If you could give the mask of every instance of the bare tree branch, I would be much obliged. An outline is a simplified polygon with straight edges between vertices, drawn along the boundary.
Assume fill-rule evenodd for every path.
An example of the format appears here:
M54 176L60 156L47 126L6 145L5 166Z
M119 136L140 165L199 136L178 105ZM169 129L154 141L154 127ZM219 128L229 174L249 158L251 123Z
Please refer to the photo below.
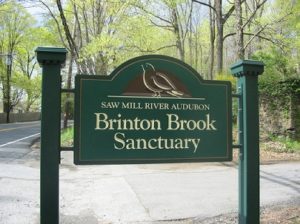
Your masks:
M228 21L227 20L232 14L235 10L235 5L233 5L223 17L224 22ZM246 3L246 0L242 0L241 3L242 5L245 1Z
M243 24L242 29L244 29L254 18L256 14L256 13L259 9L260 8L265 4L267 0L263 0L263 2L262 2L256 6L255 10L254 10L247 21Z
M259 34L269 25L266 25L262 27L254 34L252 36L244 46L244 48L243 46L244 50L247 48L254 39L255 37L259 37Z
M193 0L191 1L199 4L204 5L210 8L216 13L217 13L216 9L211 5L197 0Z
M192 17L193 7L194 6L190 5L190 9L188 15L187 21L186 22L185 27L188 27L188 24L191 23L192 19L191 20ZM187 34L189 30L187 29L189 28L186 28L184 36L184 39L186 39ZM192 32L192 30L189 31Z
M53 19L56 24L58 31L58 32L60 39L64 46L65 47L70 51L70 47L65 44L64 38L63 38L61 29L58 21L50 8L46 3L41 0L39 0L40 4L41 2L43 6L46 7L46 8L50 14L50 15Z
M160 16L155 14L152 12L147 10L143 7L139 5L134 4L132 5L143 11L147 14L148 14L166 23L171 24L172 24L172 21L170 21Z
M150 18L150 21L153 25L158 27L167 29L171 31L173 30L173 26L169 25L162 25L158 24L152 20Z
M172 45L168 45L160 47L156 49L146 49L148 50L143 49L140 47L136 45L129 46L129 48L135 48L139 50L140 52L145 53L155 53L161 50L168 48L177 47L177 45L173 44Z
M274 44L276 44L276 42L270 38L263 36L251 33L242 33L245 35L258 37L259 38L270 42ZM225 38L222 39L226 40L225 39L231 36L237 35L236 34L236 32L232 32L234 33L230 33L223 37Z
M63 25L67 40L70 47L71 51L75 51L73 52L75 53L77 58L79 58L79 54L74 39L73 39L68 25L67 22L62 6L61 2L60 0L56 0L56 2L58 9L60 13L61 20Z
M233 5L223 17L223 21L226 22L229 17L231 16L235 9L235 5Z

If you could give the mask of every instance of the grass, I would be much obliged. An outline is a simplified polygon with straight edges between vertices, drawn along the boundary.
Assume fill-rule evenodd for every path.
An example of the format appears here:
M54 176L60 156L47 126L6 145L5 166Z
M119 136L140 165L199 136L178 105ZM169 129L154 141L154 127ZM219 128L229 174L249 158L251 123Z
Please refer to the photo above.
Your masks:
M296 153L294 152L300 153L300 141L297 141L292 139L288 137L282 136L273 136L269 138L271 139L271 141L275 143L278 143L283 146L282 147L278 147L270 148L271 151L279 152L292 153Z
M73 146L73 137L74 129L73 127L69 127L67 128L62 130L61 133L61 146L68 147L69 147Z
M279 141L280 141L284 144L285 144L286 147L288 151L293 152L300 152L300 142L298 141L292 140L288 138L284 138L286 139L279 139Z

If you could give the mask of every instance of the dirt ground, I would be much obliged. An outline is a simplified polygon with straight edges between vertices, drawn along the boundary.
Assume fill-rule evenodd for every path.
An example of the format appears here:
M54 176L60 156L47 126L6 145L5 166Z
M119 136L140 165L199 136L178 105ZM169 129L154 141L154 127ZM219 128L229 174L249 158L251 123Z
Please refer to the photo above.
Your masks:
M298 204L288 204L284 206L282 205L276 205L265 208L262 209L261 214L260 220L260 224L300 224L300 202L296 203ZM238 224L238 220L237 216L239 216L235 213L231 213L203 220L195 220L190 223L197 224Z
M279 152L277 151L281 151L277 148L283 147L282 144L274 142L262 142L264 143L260 143L260 163L263 164L270 164L278 162L300 161L300 150L297 150L299 151L293 153ZM233 155L233 162L237 163L238 161L238 150L234 150Z

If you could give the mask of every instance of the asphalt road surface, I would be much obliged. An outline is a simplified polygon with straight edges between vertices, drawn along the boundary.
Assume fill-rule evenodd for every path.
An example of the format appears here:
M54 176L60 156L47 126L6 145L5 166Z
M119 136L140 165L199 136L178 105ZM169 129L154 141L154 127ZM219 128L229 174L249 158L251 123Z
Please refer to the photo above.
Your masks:
M0 124L0 161L6 162L11 161L15 159L19 159L31 152L29 147L33 140L38 138L40 134L40 121L36 121L34 122L15 123L7 124Z

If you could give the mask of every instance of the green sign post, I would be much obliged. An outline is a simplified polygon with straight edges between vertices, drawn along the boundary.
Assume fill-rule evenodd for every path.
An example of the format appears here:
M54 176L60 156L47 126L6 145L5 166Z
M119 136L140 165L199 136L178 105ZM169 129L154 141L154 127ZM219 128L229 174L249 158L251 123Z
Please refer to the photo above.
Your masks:
M42 107L41 130L41 147L40 170L40 224L59 224L59 174L60 152L60 126L61 116L60 112L61 102L61 78L60 74L61 66L65 63L67 50L60 48L38 48L36 51L37 55L37 59L42 68Z
M103 164L185 162L216 161L230 161L232 157L232 148L240 148L239 224L254 224L259 223L259 168L257 76L263 72L263 63L250 61L241 61L231 67L234 76L238 77L238 94L231 94L231 84L227 82L202 80L199 74L189 66L176 59L164 56L144 56L132 59L120 66L109 76L78 75L76 79L75 90L61 90L60 69L66 58L66 50L61 48L37 48L37 59L43 69L42 92L41 161L41 224L59 224L59 174L60 152L64 150L74 150L74 164ZM61 92L75 92L75 124L74 148L61 148L60 143L60 104ZM239 145L232 145L232 97L239 97Z
M241 145L239 161L239 224L258 224L259 222L260 207L259 198L260 194L259 175L259 128L258 95L258 75L262 74L264 70L264 64L258 61L242 60L231 66L231 71L234 76L238 78L237 89L240 96L239 103L239 144Z

